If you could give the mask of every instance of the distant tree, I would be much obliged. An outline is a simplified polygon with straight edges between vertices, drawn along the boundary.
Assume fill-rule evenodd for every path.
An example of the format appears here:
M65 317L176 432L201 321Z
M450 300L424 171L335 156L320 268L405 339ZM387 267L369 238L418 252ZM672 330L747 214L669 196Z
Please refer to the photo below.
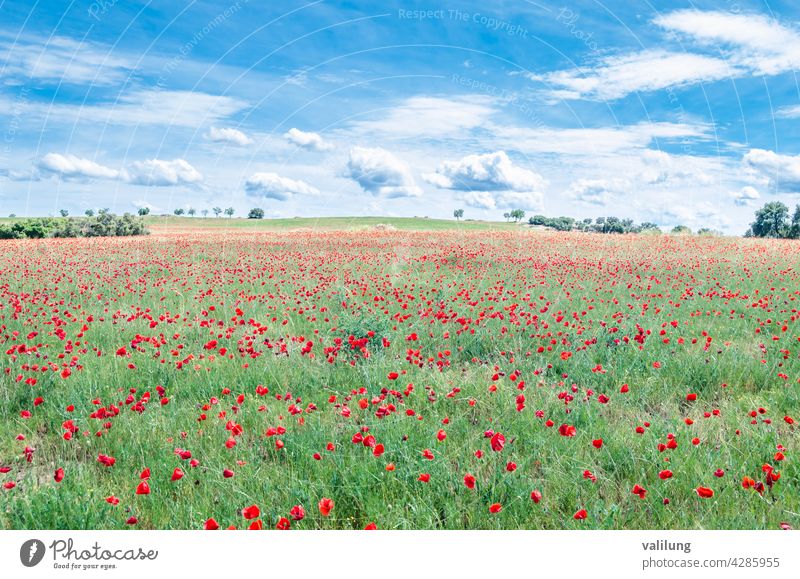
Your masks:
M523 210L519 209L513 209L508 215L512 218L517 222L521 221L525 216L525 212Z
M650 222L642 222L639 227L640 231L657 230L661 231L660 230L659 226L657 224Z
M10 213L9 216L9 218L16 218L16 214L12 213Z
M457 220L457 221L461 219L462 218L464 214L464 210L462 209L456 209L455 211L454 209L453 215Z
M190 216L194 216L196 213L196 209L195 209L191 207L187 209L187 214Z
M145 216L149 214L150 212L150 208L148 207L140 207L137 212L139 216Z
M174 214L177 216L180 216L184 214L185 212L186 211L182 208L178 208L174 210Z
M61 209L59 212L62 217L66 217L69 215L69 211L64 209Z
M769 202L755 212L755 220L751 225L751 229L753 237L763 237L778 238L785 237L789 231L790 225L788 220L789 210L787 206L780 202Z
M216 217L219 217L220 215L223 211L222 209L218 207L213 207L212 210Z
M511 214L507 212L503 214L503 216L507 222L511 218Z
M787 236L787 237L792 239L796 239L800 238L800 205L796 205L795 212L794 212Z
M674 235L692 235L692 230L688 226L682 225L677 225L670 231Z
M697 234L699 236L717 236L721 235L721 232L708 227L705 227L698 229Z
M254 208L249 211L248 215L248 219L263 219L265 214L264 210L260 208Z
M201 212L204 218L208 216L209 210L207 209L203 209Z
M87 217L91 217L94 216L95 213L93 209L88 209L84 212Z
M110 209L108 208L101 208L97 210L98 215L106 215L110 214Z
M226 215L230 218L232 217L235 212L235 210L233 207L229 207L224 210L225 215Z

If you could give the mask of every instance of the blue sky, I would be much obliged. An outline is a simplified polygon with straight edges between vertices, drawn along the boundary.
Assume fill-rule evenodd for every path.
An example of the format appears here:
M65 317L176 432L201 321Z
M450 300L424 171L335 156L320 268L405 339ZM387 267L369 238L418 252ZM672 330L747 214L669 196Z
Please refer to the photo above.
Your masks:
M0 214L47 215L104 206L120 213L148 205L156 212L233 206L240 215L258 205L270 216L383 215L450 217L455 208L464 208L466 217L499 219L509 210L579 217L613 215L670 226L680 223L742 233L758 206L772 199L797 204L800 190L800 10L790 2L536 2L532 1L456 2L269 2L237 0L184 2L103 0L71 2L0 0Z

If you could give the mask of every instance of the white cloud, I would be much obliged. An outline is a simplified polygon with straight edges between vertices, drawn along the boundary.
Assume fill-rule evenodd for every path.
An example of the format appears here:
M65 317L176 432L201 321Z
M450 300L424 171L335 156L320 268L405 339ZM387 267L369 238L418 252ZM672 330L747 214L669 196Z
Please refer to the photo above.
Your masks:
M45 120L49 123L71 124L80 123L96 123L112 125L164 125L193 128L208 124L216 124L248 106L244 101L226 96L220 96L191 91L166 91L150 89L123 95L116 100L89 105L43 102L30 99L18 102L0 96L0 106L13 109L20 116Z
M795 192L800 191L800 155L795 156L783 155L771 151L760 149L751 149L743 158L745 165L755 170L757 174L768 180L768 185L777 191L790 191Z
M591 66L528 76L534 80L545 82L551 86L550 96L555 99L616 99L638 92L646 92L749 75L774 75L797 69L800 65L800 31L761 14L685 9L660 15L652 22L672 35L679 35L696 44L696 52L689 47L685 52L656 49L604 57ZM714 55L701 52L712 48Z
M272 172L254 173L245 183L245 191L248 196L257 197L269 198L282 201L286 201L295 195L318 195L319 191L314 187L300 180L296 180L284 177Z
M654 122L614 127L580 128L524 127L488 125L497 144L528 154L543 153L556 153L561 155L578 156L612 154L647 147L654 139L679 140L683 143L708 139L709 126L702 124Z
M309 150L320 151L332 150L333 146L327 142L318 134L313 132L305 132L295 128L291 128L283 137L295 145Z
M435 174L423 175L425 179L440 188L465 191L477 190L488 191L499 191L503 190L520 191L531 191L545 188L547 184L541 175L515 165L504 151L498 151L493 153L469 155L457 161L445 161L438 166Z
M547 187L547 181L539 174L515 165L504 151L498 151L493 153L469 155L457 161L445 161L438 166L435 173L423 175L424 179L438 188L464 192L463 199L468 205L490 209L498 207L509 208L538 209L542 203L542 190Z
M639 173L638 178L648 185L669 185L673 186L690 184L697 185L710 185L715 181L697 165L698 158L687 156L677 158L663 151L647 149L640 156L644 169Z
M416 197L422 195L422 191L417 185L408 165L387 150L380 148L353 147L350 151L349 158L344 176L354 179L364 190L374 195L380 195L392 198L397 197Z
M106 167L88 159L82 158L72 155L63 155L56 153L49 153L40 159L37 165L38 169L44 172L49 173L56 174L66 179L115 179L119 177L120 171Z
M254 141L244 133L236 129L230 128L223 128L211 127L209 131L206 135L207 139L214 142L221 142L243 147L253 144Z
M151 186L169 186L197 184L203 181L203 175L184 159L176 159L169 161L157 159L134 162L121 172L123 180L131 184Z
M596 205L605 205L609 203L614 196L615 192L625 187L628 184L620 180L592 179L581 178L571 184L566 194L575 200Z
M750 206L754 204L752 203L760 198L759 192L753 186L744 186L739 191L732 194L735 204L739 206Z
M116 180L135 185L160 186L193 185L203 181L203 175L184 159L164 160L156 159L134 162L129 166L120 170L110 168L87 159L68 154L48 153L39 160L35 168L44 175L56 175L63 179L70 180L84 180L88 179L109 180Z
M654 22L665 29L686 36L702 45L712 47L716 50L727 49L727 58L733 63L759 74L772 75L796 69L800 64L800 32L796 29L785 26L773 19L759 14L686 9L676 11L657 17Z
M492 105L493 99L483 96L447 97L417 96L407 99L393 109L385 116L379 119L359 121L352 124L347 130L348 134L362 137L377 134L381 139L419 137L439 139L461 134L472 129L480 128L497 111Z
M85 41L80 42L64 37L54 36L47 39L38 39L28 38L0 41L0 62L3 62L3 80L7 83L19 82L27 78L33 78L59 85L72 84L112 85L124 80L133 72L133 64L113 54L110 47Z
M538 75L528 75L533 80L541 81L553 87L551 97L558 99L576 99L585 98L605 100L617 99L636 92L646 92L704 81L713 81L732 76L731 66L722 59L702 55L687 53L674 53L661 50L649 50L632 54L607 57L603 59L595 66L582 69L559 71Z

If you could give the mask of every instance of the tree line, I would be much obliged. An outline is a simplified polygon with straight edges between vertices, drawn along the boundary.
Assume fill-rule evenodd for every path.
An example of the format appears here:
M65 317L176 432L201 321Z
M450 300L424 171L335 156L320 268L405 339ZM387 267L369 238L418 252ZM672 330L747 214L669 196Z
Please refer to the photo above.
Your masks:
M149 233L141 217L126 213L119 216L102 209L96 214L88 215L84 217L71 217L62 214L62 217L31 218L19 220L9 224L0 224L0 239L36 239L49 237L60 238L85 237L105 237L145 235Z

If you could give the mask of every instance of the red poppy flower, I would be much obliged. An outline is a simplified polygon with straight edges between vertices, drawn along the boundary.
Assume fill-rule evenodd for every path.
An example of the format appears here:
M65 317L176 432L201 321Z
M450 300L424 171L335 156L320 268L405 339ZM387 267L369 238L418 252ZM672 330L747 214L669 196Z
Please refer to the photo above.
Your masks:
M709 488L700 486L695 489L698 496L702 498L710 498L714 496L714 491Z
M504 435L498 432L493 435L490 440L490 445L493 451L497 452L501 451L504 447L506 439Z
M559 428L559 434L565 437L572 437L576 435L577 431L575 426L563 424Z
M475 478L472 474L468 473L464 475L464 483L466 487L470 489L474 489L475 488L476 480Z
M305 516L305 511L302 505L294 505L290 510L290 515L293 521L301 521Z
M219 529L219 526L216 520L212 518L210 518L205 521L204 526L204 530L215 530Z
M55 471L54 475L54 479L56 483L60 483L64 479L65 473L64 469L63 468L59 468Z
M536 504L537 504L541 501L542 497L542 493L538 490L534 490L533 492L532 490L530 497L532 501Z
M136 489L136 494L139 495L145 495L150 494L150 489L148 483L145 481L141 481L143 482L140 482Z
M255 519L260 516L260 508L256 505L251 505L251 506L244 508L242 512L243 517L248 520Z
M321 515L326 517L329 516L331 511L334 507L334 501L329 498L323 498L318 502L318 507Z
M579 509L572 517L576 520L583 520L587 518L588 514L586 510L584 509Z

